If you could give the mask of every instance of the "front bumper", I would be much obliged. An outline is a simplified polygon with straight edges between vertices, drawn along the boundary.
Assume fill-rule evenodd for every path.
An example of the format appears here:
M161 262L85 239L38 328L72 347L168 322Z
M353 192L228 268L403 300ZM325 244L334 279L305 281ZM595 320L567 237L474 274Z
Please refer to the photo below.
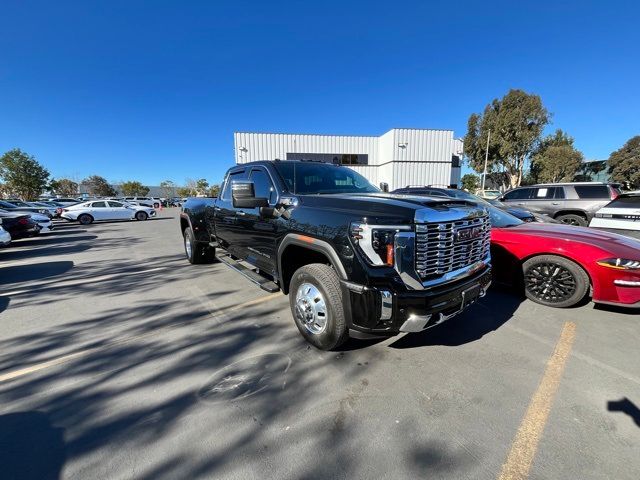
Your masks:
M350 329L375 335L393 335L403 332L416 332L435 326L457 315L485 294L491 283L491 268L487 267L477 273L462 280L444 285L436 285L423 290L409 290L399 291L384 287L367 287L343 281L342 286L343 303Z

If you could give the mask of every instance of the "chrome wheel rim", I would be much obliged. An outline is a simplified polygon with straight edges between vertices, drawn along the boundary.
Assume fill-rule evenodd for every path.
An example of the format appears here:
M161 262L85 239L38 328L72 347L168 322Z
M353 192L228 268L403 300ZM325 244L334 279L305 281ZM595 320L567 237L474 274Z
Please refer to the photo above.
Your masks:
M580 222L573 218L568 218L570 219L563 219L561 222L568 225L579 226L580 226Z
M322 294L318 288L312 284L308 283L303 283L298 288L296 294L295 313L296 317L305 327L309 332L315 335L319 335L326 330L328 319L328 312L325 300Z
M576 280L572 273L567 269L560 265L552 263L542 263L534 266L527 271L525 275L525 285L527 289L534 297L547 302L554 303L560 303L572 297L576 291L577 287Z
M191 258L192 254L192 249L191 244L188 237L186 235L184 238L185 250L188 258Z

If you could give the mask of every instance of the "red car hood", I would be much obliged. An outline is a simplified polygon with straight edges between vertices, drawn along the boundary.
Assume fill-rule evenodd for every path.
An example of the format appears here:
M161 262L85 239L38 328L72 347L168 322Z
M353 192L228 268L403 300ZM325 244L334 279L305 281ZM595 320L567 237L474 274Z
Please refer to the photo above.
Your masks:
M579 242L592 245L621 257L635 259L640 259L640 241L620 235L596 229L558 224L532 223L524 223L517 226L500 229L496 229L506 233L507 231L517 235L524 235L535 236L545 238L553 238L564 241Z

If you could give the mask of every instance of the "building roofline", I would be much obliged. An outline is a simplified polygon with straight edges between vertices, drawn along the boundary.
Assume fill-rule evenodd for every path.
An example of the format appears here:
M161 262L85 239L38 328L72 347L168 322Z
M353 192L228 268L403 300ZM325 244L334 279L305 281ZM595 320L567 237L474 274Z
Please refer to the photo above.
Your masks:
M239 134L249 134L272 135L287 135L294 136L298 135L311 136L340 137L353 137L374 138L378 138L394 130L430 131L445 132L454 132L454 129L434 129L420 128L398 127L394 127L379 135L344 134L333 134L311 133L298 132L296 133L289 132L249 131L234 131L234 135Z

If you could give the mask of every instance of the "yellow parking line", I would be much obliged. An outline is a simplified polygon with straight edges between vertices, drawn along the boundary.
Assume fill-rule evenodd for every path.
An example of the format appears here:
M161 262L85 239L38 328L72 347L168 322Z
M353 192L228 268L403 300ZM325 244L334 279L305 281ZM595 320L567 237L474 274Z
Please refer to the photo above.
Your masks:
M568 321L564 326L554 352L549 360L543 377L531 401L512 444L508 457L502 468L499 480L523 480L527 478L535 456L538 444L542 436L566 363L571 351L575 336L576 324Z
M111 342L107 344L90 348L69 354L21 369L14 370L0 375L0 383L40 371L48 368L66 363L74 359L87 355L96 351L104 350L157 334L162 331L185 325L190 322L182 322L180 323L170 324L152 331L120 340ZM261 297L236 305L221 310L217 313L226 313L238 310L247 307L273 300L282 296L280 293L274 293L266 296Z

